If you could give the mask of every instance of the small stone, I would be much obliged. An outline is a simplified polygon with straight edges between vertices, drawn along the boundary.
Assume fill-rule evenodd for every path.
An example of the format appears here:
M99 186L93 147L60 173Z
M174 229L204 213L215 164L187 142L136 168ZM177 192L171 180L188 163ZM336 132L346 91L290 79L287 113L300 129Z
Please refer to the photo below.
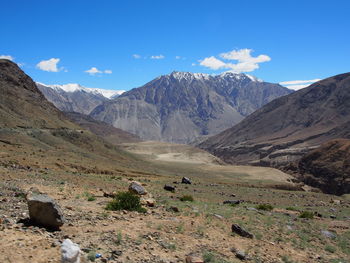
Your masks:
M321 234L326 237L329 238L333 239L336 238L336 234L330 231L326 230L321 230Z
M151 198L143 198L139 201L141 201L141 204L149 207L154 207L156 202L155 199Z
M168 208L168 211L175 212L177 213L180 212L178 207L172 206Z
M164 188L164 190L174 192L175 191L175 187L169 185L165 185Z
M233 232L243 237L252 238L254 237L253 234L250 233L243 228L241 227L237 224L233 224L232 227L232 232Z
M134 181L130 183L129 187L129 191L139 195L146 195L147 193L147 192L143 186L141 185L142 184L136 181Z
M80 263L80 249L78 245L74 243L69 239L65 239L62 244L61 249L61 262L64 263Z
M223 218L224 220L224 217L218 214L213 214L213 216L217 218L222 220Z
M192 184L191 180L187 177L183 177L181 183L184 184Z
M246 258L246 255L244 251L238 250L236 250L235 255L238 259L243 260L247 259Z

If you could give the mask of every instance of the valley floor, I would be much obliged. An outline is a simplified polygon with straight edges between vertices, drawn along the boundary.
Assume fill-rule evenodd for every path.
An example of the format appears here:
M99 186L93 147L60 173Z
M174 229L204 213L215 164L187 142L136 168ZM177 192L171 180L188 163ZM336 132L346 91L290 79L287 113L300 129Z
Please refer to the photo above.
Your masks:
M54 169L35 168L29 169L16 165L0 164L0 262L6 263L37 262L60 262L60 241L67 237L78 244L84 252L86 258L97 253L102 254L102 259L96 259L96 262L157 262L184 262L186 256L193 253L204 257L205 262L240 262L232 251L233 249L244 251L247 256L247 262L349 262L350 254L350 200L345 197L337 197L320 193L282 190L291 185L288 176L274 169L257 167L239 167L219 165L216 160L198 162L198 158L192 163L187 156L185 162L159 159L158 155L167 154L178 155L172 150L166 153L152 150L138 154L150 164L149 174L126 173L122 175L76 172ZM54 198L60 205L67 220L61 231L49 232L42 228L18 222L28 217L28 211L24 195L32 186ZM144 184L148 192L156 201L155 207L149 207L146 214L125 211L111 212L104 209L106 205L111 199L103 196L104 192L126 191L131 180L136 180ZM241 237L231 232L232 223L238 224L254 234L254 239ZM299 217L302 211L316 212L319 216L309 219ZM271 211L255 209L260 204L270 204L275 208ZM163 190L164 183L177 186L174 193ZM194 182L190 185L180 184L182 176L188 176ZM222 204L226 200L243 200L240 204L235 206ZM178 199L184 195L192 195L194 202L182 202ZM173 212L171 207L177 207L180 212ZM138 149L130 150L130 146L124 146L134 153Z

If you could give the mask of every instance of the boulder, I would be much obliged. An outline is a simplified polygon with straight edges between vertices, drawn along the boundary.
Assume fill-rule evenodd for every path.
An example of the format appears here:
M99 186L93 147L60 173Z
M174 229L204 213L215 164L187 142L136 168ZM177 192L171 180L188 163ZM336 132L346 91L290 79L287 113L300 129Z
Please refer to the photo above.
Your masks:
M143 186L141 185L142 184L136 181L134 181L130 183L129 187L129 191L136 194L141 195L146 195L147 193L147 192Z
M192 184L191 180L187 177L183 177L181 183L184 184Z
M243 237L249 238L253 238L254 236L254 235L247 231L243 228L241 227L237 224L233 224L232 227L232 232L233 232Z
M30 220L35 224L49 228L56 229L63 225L65 220L62 213L60 208L56 201L46 195L42 194L36 195L31 195L27 197L27 201L29 212Z
M65 239L62 244L61 247L61 263L80 263L80 249L78 245L74 243L69 239Z
M173 192L175 191L175 187L169 185L165 185L164 187L164 191L165 190Z

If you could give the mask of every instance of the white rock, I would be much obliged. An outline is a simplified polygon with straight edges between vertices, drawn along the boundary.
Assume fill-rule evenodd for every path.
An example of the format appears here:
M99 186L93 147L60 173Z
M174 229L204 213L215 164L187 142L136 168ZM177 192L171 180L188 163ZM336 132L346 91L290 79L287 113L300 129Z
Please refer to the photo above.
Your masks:
M62 253L61 262L64 263L80 263L80 249L78 245L74 243L69 239L65 239L62 244L61 247L61 255Z

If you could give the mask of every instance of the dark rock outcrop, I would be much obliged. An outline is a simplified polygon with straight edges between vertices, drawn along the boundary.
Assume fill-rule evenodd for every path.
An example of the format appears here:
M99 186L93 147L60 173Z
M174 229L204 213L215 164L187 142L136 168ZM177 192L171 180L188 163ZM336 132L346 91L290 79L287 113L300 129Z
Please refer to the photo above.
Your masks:
M339 195L350 193L350 140L344 139L338 139L327 142L320 147L304 156L298 163L298 167L299 179L304 182L304 183L320 189L325 193Z

